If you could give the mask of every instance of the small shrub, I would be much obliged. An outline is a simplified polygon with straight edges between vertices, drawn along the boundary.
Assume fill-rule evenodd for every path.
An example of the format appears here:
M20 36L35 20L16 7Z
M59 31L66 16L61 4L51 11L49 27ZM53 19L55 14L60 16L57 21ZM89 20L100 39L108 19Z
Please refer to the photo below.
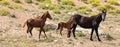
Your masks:
M9 5L9 2L6 0L2 0L1 2L0 0L0 5Z
M43 3L51 3L51 0L36 0Z
M72 39L68 39L68 44L72 44L73 40Z
M60 2L64 5L74 5L74 2L71 0L60 0Z
M32 0L23 0L27 3L32 3Z
M80 10L78 9L83 9L87 11L93 11L91 9L86 6L78 6L78 8L76 9Z
M55 30L57 26L53 24L46 24L47 28L50 30Z
M77 10L78 12L83 14L87 14L87 11L85 10Z
M115 10L117 14L120 14L120 9L117 9Z
M25 11L29 11L29 9L25 8L22 9Z
M71 12L76 11L78 10L74 7L71 9L70 10Z
M80 0L83 2L87 4L88 4L87 0Z
M95 7L100 5L100 3L94 2L92 3L91 4Z
M47 26L45 24L44 29L46 31L48 31L49 30Z
M115 10L109 10L108 13L111 14L116 14Z
M48 9L52 10L55 9L59 9L57 5L55 4L49 4L48 7Z
M15 3L20 3L20 0L14 0Z
M118 0L105 0L105 2L106 2L113 5L120 5L117 1Z
M79 32L77 33L78 37L82 37L87 36L81 32Z
M101 10L100 11L105 9L107 8L103 5L99 5L101 6L97 6L97 10Z
M63 5L59 4L60 5L57 5L59 9L64 9Z
M15 23L16 27L21 27L21 24L17 23Z
M54 10L52 9L58 9L57 5L56 4L52 4L44 3L39 3L39 8L46 9Z
M96 7L97 6L101 5L100 4L100 1L98 0L86 0L86 2L91 4Z
M32 2L36 5L38 5L40 3L36 1Z
M78 6L77 8L78 12L85 14L87 14L92 11L91 9L86 6Z
M89 3L93 3L94 2L99 3L101 1L97 0L85 0Z
M80 42L80 44L84 44L84 42Z
M110 41L115 39L109 34L106 35L108 41L109 39Z
M108 9L114 9L114 7L113 6L109 4L105 4L104 6Z
M54 9L53 12L57 14L60 14L61 13L59 9Z
M54 19L52 20L59 20L59 17L54 15L52 18Z
M52 30L56 29L56 26L52 24L46 24L43 28L45 31ZM37 28L35 29L39 31L40 29L41 28Z
M48 43L51 42L52 42L56 39L53 37L49 37L51 38L48 38L44 41Z
M94 12L90 12L92 13L89 15L94 16L96 16L98 14Z
M15 14L9 14L10 17L15 18L16 18Z
M11 26L13 26L13 25L17 27L22 27L22 25L18 23L15 22L11 22Z
M45 0L35 0L38 1L43 2Z
M16 3L12 3L12 5L11 3L9 7L13 9L23 9L23 7Z
M59 5L58 7L61 9L65 9L69 10L73 8L73 6L69 5Z
M11 13L7 10L9 9L4 8L0 8L0 15L5 16L9 14Z
M39 3L38 6L39 4L39 8L46 9L47 9L46 4L47 3Z
M51 3L51 0L45 0L42 2L47 3Z
M63 20L64 21L68 21L69 17L66 16ZM63 14L63 16L64 16L64 15Z

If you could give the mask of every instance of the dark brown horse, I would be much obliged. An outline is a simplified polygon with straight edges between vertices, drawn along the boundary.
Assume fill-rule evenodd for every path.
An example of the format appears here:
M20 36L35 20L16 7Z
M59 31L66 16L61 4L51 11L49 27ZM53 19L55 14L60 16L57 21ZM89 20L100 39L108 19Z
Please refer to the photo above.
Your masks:
M24 23L23 27L24 27L26 23L27 25L27 33L30 33L32 37L32 29L35 27L39 27L40 28L39 35L39 39L40 41L40 36L42 31L43 31L46 38L47 38L47 36L44 29L43 28L45 24L47 18L52 19L52 18L49 13L48 11L46 12L42 15L42 17L33 18L27 19L28 20Z
M73 24L75 24L75 20L72 16L67 22L60 22L59 21L57 30L61 29L60 30L60 33L62 37L62 32L63 28L65 28L69 31L70 31Z
M95 30L98 40L101 41L99 37L98 30L99 25L103 19L104 22L106 15L106 10L101 10L103 11L95 16L90 17L86 17L79 14L76 14L71 17L74 17L75 19L76 24L77 23L76 25L75 23L72 28L73 30L72 31L75 38L75 32L77 25L78 24L80 27L84 28L88 28L92 29L91 32L90 40L93 41L92 37L94 30ZM70 35L71 31L68 33L68 37L70 37Z

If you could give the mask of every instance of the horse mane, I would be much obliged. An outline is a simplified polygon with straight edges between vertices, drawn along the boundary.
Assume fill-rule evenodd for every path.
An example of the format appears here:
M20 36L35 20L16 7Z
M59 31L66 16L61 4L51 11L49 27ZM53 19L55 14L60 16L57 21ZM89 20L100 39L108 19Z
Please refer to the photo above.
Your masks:
M48 12L47 10L42 16L41 18L45 18L43 17L45 16L49 13Z

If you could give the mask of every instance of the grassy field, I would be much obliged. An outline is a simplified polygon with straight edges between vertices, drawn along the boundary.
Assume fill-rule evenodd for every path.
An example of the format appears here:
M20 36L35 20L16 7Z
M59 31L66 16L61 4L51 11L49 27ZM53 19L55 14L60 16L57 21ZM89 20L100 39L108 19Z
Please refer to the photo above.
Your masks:
M120 47L120 36L119 38L120 32L120 13L120 1L118 0L0 0L0 47ZM89 40L90 34L91 29L84 29L78 26L77 28L80 29L76 31L76 35L77 39L74 39L72 34L71 37L72 38L67 38L67 31L65 28L63 31L63 36L62 36L58 33L60 32L56 30L57 26L57 23L62 21L64 22L68 21L69 17L72 16L72 13L78 13L82 15L90 17L90 16L94 16L103 10L103 9L107 9L108 10L107 13L106 20L100 24L99 31L100 37L102 41L103 42L100 42L98 41L95 33L93 39L95 41L91 41ZM46 35L47 33L48 38L46 39L43 33L43 31L40 40L39 42L38 40L38 35L39 33L38 28L34 28L32 32L33 32L33 37L29 36L29 38L27 38L27 32L26 34L27 27L23 28L22 27L25 21L30 18L34 18L38 16L41 16L45 11L49 11L51 16L52 16L53 20L51 20L47 19L45 30L46 30Z

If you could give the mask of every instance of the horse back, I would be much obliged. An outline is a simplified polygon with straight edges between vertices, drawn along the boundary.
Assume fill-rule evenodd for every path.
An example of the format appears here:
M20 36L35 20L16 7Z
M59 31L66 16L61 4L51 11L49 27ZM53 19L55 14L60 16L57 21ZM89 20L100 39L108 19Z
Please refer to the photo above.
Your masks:
M44 26L45 23L41 21L43 20L39 19L35 19L31 18L27 20L28 25L34 27L40 27Z
M92 28L94 26L92 25L95 18L94 16L90 17L88 17L80 15L75 15L74 17L77 24L82 27L85 28Z

